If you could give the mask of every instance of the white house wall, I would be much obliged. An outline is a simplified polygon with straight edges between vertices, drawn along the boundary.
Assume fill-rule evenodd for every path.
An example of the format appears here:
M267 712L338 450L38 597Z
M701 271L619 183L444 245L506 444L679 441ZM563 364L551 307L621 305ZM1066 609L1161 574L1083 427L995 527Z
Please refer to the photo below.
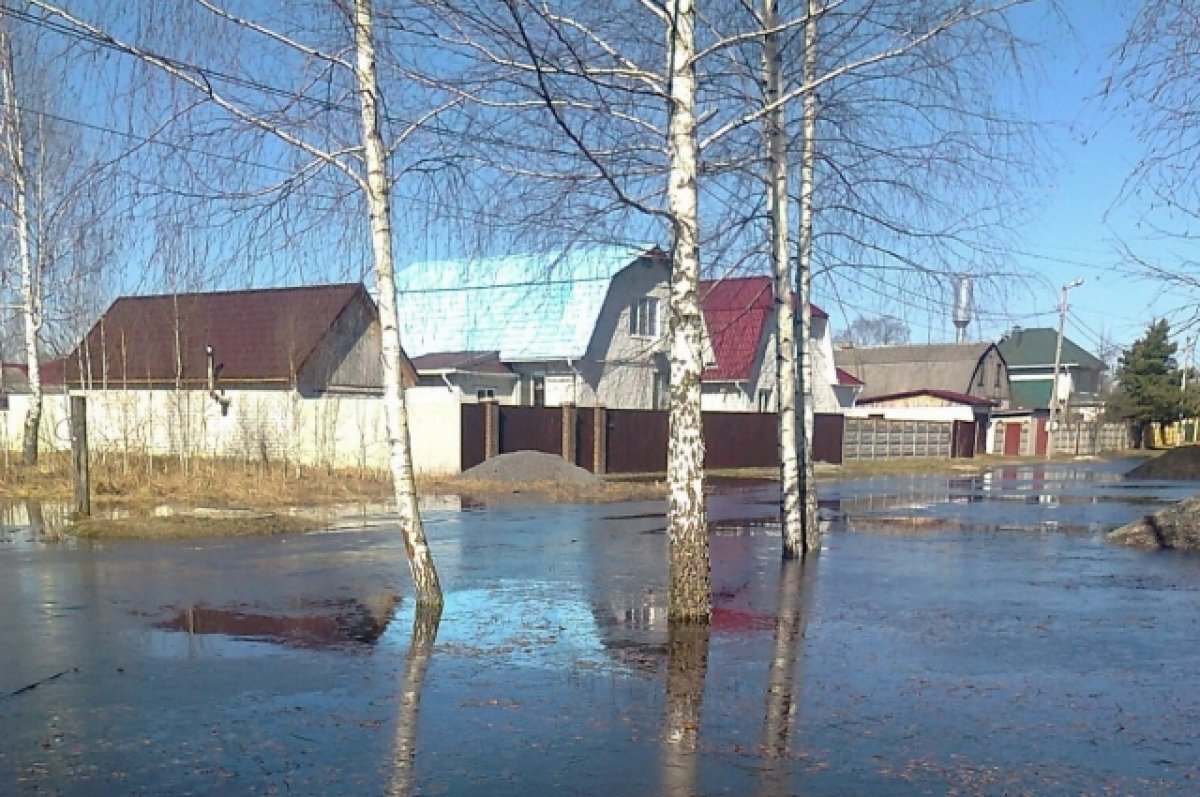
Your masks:
M388 467L388 446L381 399L370 395L344 395L305 399L290 391L226 391L229 405L225 411L204 391L88 391L89 444L93 454L124 452L160 456L180 455L233 458L252 461L297 462L303 465L384 469ZM460 471L461 431L459 402L423 393L420 388L409 391L410 436L416 473L423 475L454 473ZM42 440L44 450L69 450L66 396L55 394L46 396ZM20 451L28 396L11 396L9 411L0 412L0 444L6 452Z
M837 413L844 409L833 387L838 383L834 364L832 342L829 335L827 319L813 318L808 350L812 365L814 412L819 413ZM765 338L758 360L761 364L757 373L753 374L749 391L743 393L743 406L736 408L743 411L756 411L758 391L771 390L770 412L777 409L776 384L775 334L772 330Z
M669 296L669 268L663 259L643 259L618 273L611 282L584 359L576 366L586 382L594 387L596 401L610 408L651 409L654 403L654 379L657 372L665 372L666 325ZM633 336L629 332L631 307L636 300L648 297L658 300L657 334L653 337ZM550 387L547 383L547 404L551 403Z
M702 411L735 411L742 412L757 410L743 389L738 385L726 382L722 383L710 382L702 385L701 404Z

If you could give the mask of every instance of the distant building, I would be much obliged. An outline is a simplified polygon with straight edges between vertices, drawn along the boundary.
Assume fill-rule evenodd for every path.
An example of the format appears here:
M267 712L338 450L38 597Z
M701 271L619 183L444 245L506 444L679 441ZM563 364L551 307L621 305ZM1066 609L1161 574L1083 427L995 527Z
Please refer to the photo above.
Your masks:
M774 412L777 408L774 290L771 277L755 276L701 282L700 296L710 350L702 377L702 408L706 410ZM828 314L816 305L810 305L812 318L808 347L814 377L813 396L815 412L834 413L853 405L860 384L852 375L835 369Z
M468 402L490 397L507 404L550 406L568 403L635 409L666 409L670 371L665 352L670 266L666 255L655 247L595 246L550 253L415 263L397 272L402 345L416 359L421 391L434 391L440 384L447 394Z
M1012 404L1014 408L1033 410L1049 410L1052 395L1055 354L1058 338L1057 329L1048 328L1018 329L1014 329L1001 340L998 347L1007 363L1012 384ZM1102 407L1101 387L1105 363L1064 336L1060 359L1059 396L1065 410L1074 410L1087 417L1094 417Z
M933 391L985 400L995 407L1006 407L1010 399L1010 380L1006 360L994 343L977 343L860 347L843 347L835 350L836 365L863 382L864 386L858 400L859 404L905 394L919 393L931 396Z

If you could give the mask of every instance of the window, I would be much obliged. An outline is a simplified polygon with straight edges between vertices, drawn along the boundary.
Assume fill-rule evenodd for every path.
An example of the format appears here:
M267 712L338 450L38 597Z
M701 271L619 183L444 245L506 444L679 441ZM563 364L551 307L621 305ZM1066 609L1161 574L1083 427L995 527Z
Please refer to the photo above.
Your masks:
M998 389L1002 387L1002 379L1003 369L999 362L996 366L994 387Z
M983 365L980 365L977 376L977 387L982 389L985 385L985 369Z
M658 299L650 297L643 297L635 301L631 306L629 331L631 335L641 337L658 337Z
M757 411L761 413L766 413L774 411L771 405L772 390L768 388L766 389L760 389L757 394Z
M476 396L478 401L491 400L495 399L495 388L479 388L476 392Z

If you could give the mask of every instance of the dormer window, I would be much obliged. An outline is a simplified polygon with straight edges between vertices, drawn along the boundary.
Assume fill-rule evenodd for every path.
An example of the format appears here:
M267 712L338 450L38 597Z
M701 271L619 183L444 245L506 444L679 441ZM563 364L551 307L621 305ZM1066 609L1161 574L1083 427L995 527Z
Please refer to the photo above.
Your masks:
M631 336L638 337L657 338L659 333L658 316L658 299L650 297L643 297L634 301L630 308L630 316L629 332Z

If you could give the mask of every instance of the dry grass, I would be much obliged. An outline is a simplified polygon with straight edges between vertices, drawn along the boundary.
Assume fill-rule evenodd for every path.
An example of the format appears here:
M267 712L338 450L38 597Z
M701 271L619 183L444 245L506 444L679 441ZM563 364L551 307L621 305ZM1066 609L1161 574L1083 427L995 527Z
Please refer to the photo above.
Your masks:
M234 460L194 459L182 463L178 458L97 458L91 465L92 501L98 507L145 507L167 503L200 506L246 506L272 508L383 500L391 495L391 481L380 472L302 468L273 463L248 463ZM0 469L0 497L67 501L72 497L69 459L63 454L48 454L33 470L16 465Z
M256 536L315 530L323 525L317 518L272 514L241 518L233 517L207 517L185 514L164 517L138 514L119 518L87 518L71 524L70 533L75 536L92 539L173 539Z
M660 481L626 480L611 479L595 485L546 481L535 481L515 483L510 481L468 480L452 477L424 480L419 486L423 493L447 495L458 495L464 498L491 502L500 501L529 501L547 503L583 502L590 503L615 501L664 498L666 494L665 486Z
M243 507L267 510L340 504L387 502L394 496L389 473L351 469L301 468L281 463L248 463L236 460L196 459L181 463L178 458L99 458L91 465L92 503L97 508L147 509L165 504L188 506ZM418 478L418 491L422 494L458 495L475 500L525 500L545 502L598 502L662 497L666 492L660 482L613 480L594 486L543 482L516 483L497 481L463 480L454 477ZM36 468L0 464L0 498L70 501L72 493L69 458L61 453L45 454Z

